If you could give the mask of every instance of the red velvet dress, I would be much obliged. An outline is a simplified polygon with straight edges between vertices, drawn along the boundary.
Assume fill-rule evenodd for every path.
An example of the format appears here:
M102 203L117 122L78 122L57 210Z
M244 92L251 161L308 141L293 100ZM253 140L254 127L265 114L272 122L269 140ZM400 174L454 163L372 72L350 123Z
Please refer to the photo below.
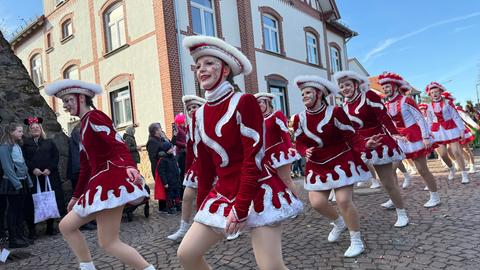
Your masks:
M187 137L186 155L185 168L185 174L183 182L183 186L197 189L198 176L197 175L196 170L197 166L197 162L195 156L193 152L193 129L191 124L190 123L187 127L187 132L188 130Z
M234 92L229 83L223 83L214 91L216 98L207 98L207 102L195 112L193 119L194 144L193 148L197 161L198 187L197 204L199 208L194 220L200 223L217 228L224 229L227 217L232 209L238 220L247 222L247 226L252 227L263 226L276 223L294 216L302 211L303 205L282 182L276 175L274 170L267 169L268 165L264 160L264 121L256 99L253 95Z
M432 102L428 104L427 111L427 121L430 127L435 143L444 145L455 142L459 142L461 139L461 134L465 132L465 127L463 121L452 103L443 100L443 99L438 102Z
M111 209L135 201L141 200L149 196L142 184L134 185L129 179L126 172L126 168L136 168L136 164L132 159L130 154L123 140L121 135L116 132L109 117L99 110L92 110L84 115L81 120L80 168L79 180L72 196L79 199L72 209L81 216L85 217L93 213L106 209Z
M385 103L388 112L394 122L399 133L407 139L407 142L402 141L398 141L399 146L409 159L414 159L418 157L427 155L433 150L430 148L426 148L423 139L431 139L430 131L427 123L424 117L418 108L416 103L412 98L400 95L397 95L395 98Z
M345 113L342 109L337 107L324 105L319 111L314 113L307 111L303 111L294 116L294 121L293 126L295 131L296 147L300 154L304 156L308 148L314 147L313 153L310 159L306 160L306 175L304 185L305 189L313 191L329 190L345 186L351 185L357 182L366 181L372 177L372 176L362 158L360 153L366 151L364 138L356 133L350 121Z
M381 145L375 149L362 152L362 158L364 161L373 165L381 165L403 160L405 156L394 139L390 136L392 135L399 134L392 120L388 114L379 96L372 91L363 92L363 91L357 94L353 99L349 100L344 103L344 109L351 121L356 132L366 138L370 137L374 135L381 134Z
M287 126L287 120L284 114L280 111L276 111L265 118L265 154L267 161L268 159L273 168L278 168L284 165L293 163L295 161L302 158L292 147L292 143Z

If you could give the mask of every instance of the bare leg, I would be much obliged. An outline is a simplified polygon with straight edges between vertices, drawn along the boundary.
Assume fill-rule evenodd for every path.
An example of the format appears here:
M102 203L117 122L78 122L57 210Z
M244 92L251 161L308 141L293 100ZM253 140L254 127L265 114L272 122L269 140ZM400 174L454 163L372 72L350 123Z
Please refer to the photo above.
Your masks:
M79 262L91 262L92 260L91 254L88 247L85 239L79 228L83 225L95 219L95 215L91 215L87 217L83 218L73 211L70 211L61 221L59 224L59 229L63 236L66 241L74 253L77 258Z
M328 202L328 198L330 191L330 190L326 191L310 191L309 193L309 197L310 203L312 207L313 208L322 215L331 220L336 220L339 216L337 212L333 206Z
M426 158L427 157L423 156L417 158L413 160L417 169L419 173L422 177L428 188L430 192L437 192L437 186L434 177L430 171L427 164Z
M277 168L277 174L286 186L295 194L297 194L297 191L295 185L292 180L291 177L291 165L289 164L287 164Z
M196 195L196 189L188 187L186 187L184 191L182 203L182 217L181 217L185 222L190 223L191 217L192 216L194 200Z
M185 270L207 270L211 269L203 257L206 252L214 245L223 239L224 235L217 233L207 226L200 223L194 222L185 236L182 241L177 251L177 255L179 259L181 264Z
M339 207L341 212L349 231L359 231L360 228L358 212L353 202L353 186L351 185L335 189L335 192L337 200L337 204Z
M252 244L257 264L260 270L276 270L287 269L284 263L282 253L282 245L281 241L282 235L282 229L281 225L277 226L265 226L252 229Z
M470 144L464 144L462 147L464 152L465 158L465 160L469 160L471 165L475 163L474 158L473 152L471 151L470 146L472 144L468 143Z
M455 142L450 144L451 150L455 159L455 160L461 171L465 171L465 164L463 156L461 147L459 143L457 142Z
M124 207L121 206L116 208L103 210L97 214L97 229L98 239L100 247L113 256L119 259L123 263L140 270L144 269L150 265L135 249L121 241L119 235L122 212Z
M453 164L451 159L449 158L447 149L445 145L440 145L436 150L438 154L447 166L447 167L452 168Z
M374 165L376 171L379 177L381 182L395 206L395 207L400 209L404 209L404 206L400 191L396 182L396 177L393 172L393 168L391 163L383 165Z

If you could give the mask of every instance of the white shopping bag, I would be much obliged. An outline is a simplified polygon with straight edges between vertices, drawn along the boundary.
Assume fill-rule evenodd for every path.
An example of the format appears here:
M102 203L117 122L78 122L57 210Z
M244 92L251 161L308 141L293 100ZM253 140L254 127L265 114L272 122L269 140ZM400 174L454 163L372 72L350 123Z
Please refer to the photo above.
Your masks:
M52 218L59 218L60 216L55 196L55 192L52 190L49 178L48 176L45 176L45 190L46 191L42 192L39 182L38 175L36 179L37 181L37 193L33 194L32 195L34 207L34 223L38 223Z

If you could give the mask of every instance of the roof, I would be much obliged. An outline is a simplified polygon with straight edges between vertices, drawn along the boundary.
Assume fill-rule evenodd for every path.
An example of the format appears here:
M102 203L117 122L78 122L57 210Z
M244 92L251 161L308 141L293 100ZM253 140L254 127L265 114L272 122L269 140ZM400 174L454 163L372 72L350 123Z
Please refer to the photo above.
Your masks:
M40 27L44 24L46 20L44 15L42 15L33 20L27 25L22 29L18 30L17 31L14 35L9 41L12 47L19 43L23 40L28 37L32 34L36 32L36 30L41 29Z
M348 59L348 64L350 67L351 63L356 65L358 67L364 72L365 76L370 76L370 75L363 65L360 63L358 59L354 57L355 58L352 58Z
M327 21L327 25L328 25L342 33L343 33L344 37L348 39L353 37L358 36L358 33L352 30L347 26L343 23L337 20L329 20L331 21Z
M375 91L375 92L384 94L383 88L382 87L378 82L378 76L371 76L373 77L369 77L370 89L371 90ZM410 95L419 95L421 92L416 89L416 88L412 86L412 91L411 89Z

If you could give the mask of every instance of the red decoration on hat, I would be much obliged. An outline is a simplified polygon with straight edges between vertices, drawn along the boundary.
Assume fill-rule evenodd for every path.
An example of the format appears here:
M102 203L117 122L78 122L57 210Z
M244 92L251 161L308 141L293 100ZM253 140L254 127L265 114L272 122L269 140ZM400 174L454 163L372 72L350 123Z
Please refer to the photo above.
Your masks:
M444 92L442 92L441 95L443 97L446 99L451 100L449 101L454 101L455 99L451 93L446 91Z
M444 86L437 82L431 82L431 83L427 85L425 90L428 95L431 90L431 89L436 88L440 89L443 92L447 90L444 87Z
M29 126L35 123L38 124L39 124L43 123L43 119L39 117L29 117L26 119L24 119L24 124Z

